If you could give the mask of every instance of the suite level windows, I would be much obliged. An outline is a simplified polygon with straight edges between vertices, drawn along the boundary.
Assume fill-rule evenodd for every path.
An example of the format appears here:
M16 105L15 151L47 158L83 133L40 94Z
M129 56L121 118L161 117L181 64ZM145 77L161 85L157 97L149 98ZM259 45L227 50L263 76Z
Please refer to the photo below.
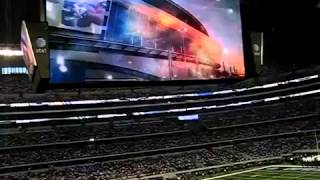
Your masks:
M1 74L4 75L20 74L26 74L28 73L26 68L24 67L4 67L2 68L1 69Z

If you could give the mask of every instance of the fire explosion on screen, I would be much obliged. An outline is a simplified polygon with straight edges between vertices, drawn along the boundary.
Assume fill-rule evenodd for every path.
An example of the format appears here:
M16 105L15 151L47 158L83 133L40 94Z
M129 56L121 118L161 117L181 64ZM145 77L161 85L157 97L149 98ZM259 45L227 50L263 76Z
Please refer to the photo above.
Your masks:
M129 47L141 47L142 53L135 53L101 51L95 54L89 52L78 57L76 51L70 51L52 50L51 61L51 72L55 82L63 81L63 73L73 73L82 74L82 79L76 79L68 81L82 81L89 78L125 79L142 81L155 80L204 80L224 78L239 78L245 75L240 14L238 1L230 0L213 1L207 0L166 0L160 1L146 0L47 0L47 18L49 25L70 30L97 35L103 40ZM102 65L99 70L89 67L93 63ZM156 50L160 54L150 56L152 50ZM61 63L65 68L61 73ZM77 60L77 67L73 66Z

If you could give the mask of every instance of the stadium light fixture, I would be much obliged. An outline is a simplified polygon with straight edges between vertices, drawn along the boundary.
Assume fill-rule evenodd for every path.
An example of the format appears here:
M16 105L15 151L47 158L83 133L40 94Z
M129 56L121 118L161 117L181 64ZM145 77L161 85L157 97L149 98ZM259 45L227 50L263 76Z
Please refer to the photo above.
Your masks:
M0 49L0 56L10 57L17 56L23 56L23 52L20 50L6 49Z

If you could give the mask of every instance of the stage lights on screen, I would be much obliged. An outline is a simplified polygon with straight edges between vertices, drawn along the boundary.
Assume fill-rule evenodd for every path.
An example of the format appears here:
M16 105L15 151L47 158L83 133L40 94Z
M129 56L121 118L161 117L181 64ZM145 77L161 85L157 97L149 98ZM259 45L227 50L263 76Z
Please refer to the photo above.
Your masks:
M241 26L240 5L239 0L228 1L224 0L177 0L165 1L160 4L156 1L134 0L119 0L115 1L101 0L47 0L46 15L49 26L65 30L77 31L76 36L88 36L91 40L103 43L108 42L103 48L84 46L77 42L73 42L72 46L82 46L85 53L86 49L96 49L87 53L90 58L80 56L75 52L60 49L60 55L69 54L64 57L78 63L68 63L64 66L50 66L51 75L56 78L50 83L57 84L64 83L65 81L78 83L80 82L103 81L168 81L209 80L229 78L242 79L245 75L245 70ZM65 78L64 73L68 71L70 75L78 76L78 78ZM100 70L85 65L90 62ZM102 68L105 73L112 73L112 77L103 73ZM90 73L83 73L86 69L90 69ZM83 70L79 70L77 66L82 66ZM56 60L55 53L51 59ZM77 75L82 72L82 76Z
M68 69L65 65L65 61L64 57L61 56L57 56L57 64L59 65L59 69L62 73L66 73L68 70Z
M230 9L227 10L229 14L233 14L234 12L234 10L230 8Z
M106 79L109 80L113 80L113 76L111 75L106 75Z

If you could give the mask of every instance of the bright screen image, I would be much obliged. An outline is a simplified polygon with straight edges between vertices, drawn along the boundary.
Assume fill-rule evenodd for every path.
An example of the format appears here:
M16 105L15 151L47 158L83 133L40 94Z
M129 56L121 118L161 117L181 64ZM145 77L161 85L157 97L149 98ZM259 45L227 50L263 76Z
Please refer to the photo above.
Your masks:
M92 33L96 34L100 34L103 28L104 18L106 11L106 5L107 7L106 1L94 0L48 0L46 4L47 8L47 18L49 25L67 29L75 30Z
M86 33L91 33L98 40L102 40L109 45L93 51L89 46L87 52L84 48L62 49L51 49L51 83L72 82L81 82L93 80L128 81L158 81L181 80L208 80L228 78L240 78L245 76L242 34L242 30L239 0L163 0L159 1L149 0L47 0L47 19L50 26Z

